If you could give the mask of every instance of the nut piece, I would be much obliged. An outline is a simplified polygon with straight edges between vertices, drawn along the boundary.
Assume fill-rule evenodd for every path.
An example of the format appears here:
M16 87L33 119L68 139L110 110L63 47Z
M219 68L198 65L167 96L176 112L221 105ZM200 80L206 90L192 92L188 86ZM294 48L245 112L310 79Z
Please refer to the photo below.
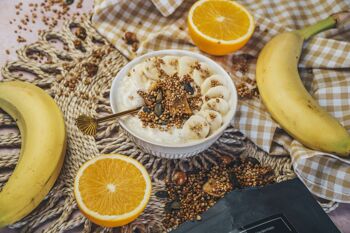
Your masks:
M173 176L172 181L177 185L183 185L187 180L187 178L186 173L185 173L181 171L177 171Z
M87 35L86 29L82 27L78 27L75 33L75 34L79 39L84 40L86 39Z
M203 186L203 191L212 196L218 197L222 197L225 193L225 190L222 188L223 186L222 182L215 180L212 178L210 178Z
M136 42L137 44L138 40L135 33L131 32L126 32L124 36L124 41L125 39L126 43L131 45Z
M186 94L179 96L174 96L176 97L172 99L172 103L170 109L170 113L173 117L177 113L178 109L182 109L184 114L191 115L192 115L192 111L190 107L188 102L187 95Z
M82 43L79 39L77 39L73 41L74 47L79 50L83 52L87 52L86 51Z
M88 62L84 64L84 67L89 77L92 77L96 75L98 71L98 65L91 63Z
M138 42L133 42L132 45L132 51L135 52L138 50Z
M225 165L228 165L232 162L233 158L227 155L224 155L220 156L220 157L222 161Z

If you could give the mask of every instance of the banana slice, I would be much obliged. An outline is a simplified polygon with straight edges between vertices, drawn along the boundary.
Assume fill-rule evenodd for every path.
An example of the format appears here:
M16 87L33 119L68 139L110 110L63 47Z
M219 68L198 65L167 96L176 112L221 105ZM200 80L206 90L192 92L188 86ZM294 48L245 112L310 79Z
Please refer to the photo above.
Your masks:
M200 68L205 74L208 78L213 72L212 68L206 63L204 62L199 62Z
M230 97L230 93L228 89L224 86L216 86L211 88L205 93L204 98L206 100L208 100L214 98L222 98L226 100L227 101L229 101Z
M201 86L201 85L203 82L205 78L203 78L201 72L198 70L194 70L192 74L192 78L194 81L196 85Z
M192 77L195 83L200 87L203 82L203 81L213 73L211 69L207 64L203 62L199 62L199 69L195 68L193 72Z
M228 102L221 98L214 98L216 99L211 99L203 104L202 109L203 110L207 110L207 109L216 111L220 113L222 114L220 115L225 115L228 111L229 110L229 106Z
M205 118L199 115L192 115L184 124L182 130L182 134L185 138L192 139L199 139L204 138L209 134L210 128L209 124L205 119Z
M191 74L193 70L193 67L196 62L199 62L196 59L188 56L182 56L184 57L180 57L178 61L178 74L180 77L186 74Z
M143 72L145 76L149 79L154 80L158 80L160 77L160 73L157 67L157 63L159 62L158 57L150 57L152 58L147 58L144 62L144 68Z
M221 114L216 111L212 110L202 110L203 111L199 111L197 114L202 116L206 119L210 126L210 132L212 133L216 131L216 130L222 126L223 120Z
M163 69L166 74L171 75L175 74L177 71L178 62L178 58L175 56L165 56L161 59L165 62L161 64L161 69Z
M203 82L201 86L201 91L203 95L211 88L217 86L226 86L226 81L224 77L220 75L212 75Z

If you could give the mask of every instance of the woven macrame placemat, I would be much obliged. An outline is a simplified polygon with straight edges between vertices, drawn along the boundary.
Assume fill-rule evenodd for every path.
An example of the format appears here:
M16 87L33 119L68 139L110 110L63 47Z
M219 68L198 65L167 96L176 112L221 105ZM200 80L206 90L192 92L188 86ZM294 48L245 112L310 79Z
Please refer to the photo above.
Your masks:
M162 222L164 215L164 201L157 199L154 193L165 188L164 179L170 177L174 170L188 171L194 169L204 169L211 165L218 163L220 154L243 157L248 156L258 159L263 166L268 165L274 169L277 183L295 177L289 157L276 157L270 156L259 150L237 130L231 127L227 129L220 139L206 151L194 157L184 160L170 160L159 158L143 152L120 130L117 121L105 123L100 126L96 138L82 134L75 125L75 120L78 115L85 114L93 116L103 116L111 113L109 101L109 91L111 82L119 70L126 64L127 60L92 28L89 20L85 18L81 21L75 19L65 22L60 31L44 31L37 42L26 46L17 51L18 57L17 61L7 63L2 69L2 74L4 81L19 80L30 82L46 90L55 100L64 114L68 137L68 146L64 166L54 187L40 205L28 216L10 227L23 232L63 232L76 229L82 232L113 232L113 229L99 227L87 220L79 211L75 202L73 192L73 184L74 178L80 166L86 161L102 153L120 153L133 157L145 165L153 180L153 193L146 209L140 217L130 224L121 228L119 232L134 232L136 228L141 232L167 232ZM6 113L0 111L0 133L5 129L6 134L0 134L0 190L9 178L12 170L17 163L21 139L15 123ZM93 69L92 77L86 64L95 63L97 58L99 64L97 69ZM83 30L83 37L79 36L73 31L77 29ZM64 79L75 79L69 85ZM35 59L35 54L40 55L41 59ZM20 72L33 74L30 76L24 75Z

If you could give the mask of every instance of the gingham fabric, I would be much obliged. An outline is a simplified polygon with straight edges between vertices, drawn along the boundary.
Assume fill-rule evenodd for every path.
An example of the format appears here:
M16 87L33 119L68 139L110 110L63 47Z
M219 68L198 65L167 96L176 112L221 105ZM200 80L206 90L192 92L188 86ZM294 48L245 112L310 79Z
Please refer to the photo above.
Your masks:
M187 33L186 22L187 13L194 0L97 0L95 4L93 23L99 32L103 35L126 56L131 59L149 51L174 48L200 52L193 44ZM286 134L272 118L258 98L239 101L238 111L232 124L237 127L257 145L272 156L285 155L290 154L296 174L315 195L330 200L342 202L350 202L350 161L330 154L309 150ZM309 40L305 45L300 64L300 72L306 87L326 110L338 119L350 131L350 22L339 28L326 31ZM299 0L295 1L283 0L247 0L239 2L248 8L254 16L257 26L253 36L246 46L234 54L250 54L256 58L263 46L276 34L288 30L298 29L316 22L327 17L333 13L350 9L350 2L345 0ZM230 74L235 83L241 82L243 77L255 78L255 67L256 59L250 60L248 73L243 74L233 69L232 60L232 55L217 57L207 55L222 65ZM135 32L140 43L137 51L133 52L131 46L126 44L122 39L126 31Z

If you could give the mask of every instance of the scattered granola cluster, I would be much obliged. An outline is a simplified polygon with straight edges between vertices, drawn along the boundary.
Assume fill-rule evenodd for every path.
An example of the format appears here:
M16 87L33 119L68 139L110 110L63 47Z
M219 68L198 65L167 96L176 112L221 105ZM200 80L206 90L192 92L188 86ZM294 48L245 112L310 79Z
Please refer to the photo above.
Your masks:
M247 71L248 72L248 64L250 60L254 59L254 57L252 55L248 54L240 54L238 55L233 55L231 59L233 67L233 68L235 71L239 71L243 73L244 75Z
M214 166L207 170L193 171L185 173L181 171L175 172L171 180L166 182L167 192L163 191L156 193L156 196L169 199L165 207L166 216L163 222L168 229L173 228L186 221L201 221L201 214L212 206L227 193L234 189L239 189L247 187L254 187L261 186L275 182L275 177L272 168L260 165L259 161L254 158L250 157L244 159L236 158L227 155L223 155L218 166Z
M28 2L26 7L22 1L15 5L16 17L9 21L10 24L17 24L17 28L13 33L19 34L21 31L25 31L32 32L32 25L36 24L39 20L46 26L50 29L54 28L58 24L59 20L64 20L68 19L72 17L80 16L82 14L80 12L70 13L71 6L74 2L74 0L45 0L40 3L34 3ZM77 0L75 8L79 9L83 7L83 0ZM20 43L23 43L27 41L22 35L18 35L16 40ZM23 8L28 7L31 12L28 14L22 14ZM38 30L38 33L41 33L41 30Z
M138 115L143 124L144 127L158 128L161 130L166 130L174 126L178 128L181 128L184 122L192 115L194 110L199 110L202 103L200 91L199 87L195 85L192 79L189 75L185 75L180 78L176 72L174 75L169 76L162 72L161 73L161 77L154 84L148 92L138 91L138 94L144 99L145 105Z
M132 51L135 52L137 51L139 42L135 33L127 31L128 32L125 32L123 39L126 43L127 44L132 46Z
M239 166L234 168L233 171L236 175L237 180L242 187L252 187L261 186L275 182L274 181L274 175L273 171L270 167L266 167L260 166L258 161L254 159L250 158L248 158L246 163L245 166Z
M251 79L247 77L244 77L240 83L238 83L236 87L237 89L238 96L243 99L250 99L256 97L258 98L259 96L259 92L256 83L256 81Z
M249 61L255 58L252 55L248 54L240 54L238 55L233 55L231 59L233 68L233 70L240 72L243 76L242 80L236 85L238 96L243 99L249 99L260 96L259 95L258 88L257 89L256 81L245 76L245 75L248 71L249 65Z
M64 86L69 88L69 91L73 93L79 83L81 83L84 85L88 85L92 82L94 77L97 75L99 67L103 58L114 50L114 48L110 46L103 46L103 47L95 49L92 53L89 61L79 61L82 63L78 65L82 67L81 68L80 72L73 72L73 68L76 67L68 63L64 63L63 67L68 73L65 77L61 74L56 74L56 81L63 84ZM78 96L84 99L89 99L89 93L80 92ZM64 95L68 96L69 93L64 91L64 89L58 91L57 95L60 96ZM104 63L104 67L112 63L111 58Z

